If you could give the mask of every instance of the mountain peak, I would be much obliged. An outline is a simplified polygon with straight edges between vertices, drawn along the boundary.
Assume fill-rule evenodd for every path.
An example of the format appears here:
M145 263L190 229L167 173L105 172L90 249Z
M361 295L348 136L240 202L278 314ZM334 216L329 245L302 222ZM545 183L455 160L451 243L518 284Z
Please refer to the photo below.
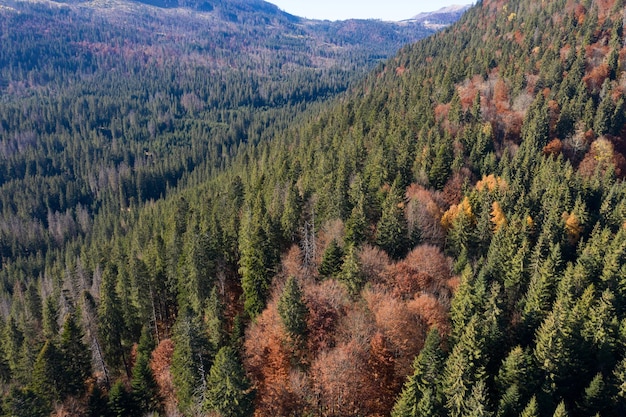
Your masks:
M471 7L471 5L453 5L444 7L432 12L423 12L405 21L410 21L424 24L427 27L434 29L439 29L447 26L453 23L459 19L461 15Z

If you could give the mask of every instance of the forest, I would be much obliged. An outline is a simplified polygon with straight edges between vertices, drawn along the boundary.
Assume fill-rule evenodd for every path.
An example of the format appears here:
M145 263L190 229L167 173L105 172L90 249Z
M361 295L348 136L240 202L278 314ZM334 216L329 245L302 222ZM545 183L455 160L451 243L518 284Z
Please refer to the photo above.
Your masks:
M326 26L325 39L344 44L339 54L308 32L269 40L244 14L237 18L244 35L200 37L203 26L182 8L162 11L183 16L179 28L158 13L134 18L138 31L119 23L138 14L114 10L105 19L115 29L101 30L101 15L84 20L81 31L65 30L92 13L89 5L28 5L28 18L9 3L2 9L0 61L0 259L0 376L1 412L7 416L279 416L506 417L621 416L626 414L626 35L626 4L621 0L482 0L453 25L386 57L363 39L379 22L346 22L344 28ZM252 38L244 54L228 54L229 44ZM289 16L272 21L304 31L307 26ZM57 28L57 35L33 29Z

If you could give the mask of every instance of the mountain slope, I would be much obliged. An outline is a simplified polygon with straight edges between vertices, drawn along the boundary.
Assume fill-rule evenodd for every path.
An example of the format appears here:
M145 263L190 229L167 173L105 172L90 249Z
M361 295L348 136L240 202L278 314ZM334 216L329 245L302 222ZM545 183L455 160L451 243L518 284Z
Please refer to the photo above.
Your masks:
M60 334L53 319L80 306L83 327L91 339L99 384L107 391L107 380L130 380L132 351L137 351L132 393L157 385L147 396L158 403L129 402L125 409L192 415L198 411L249 416L253 391L255 415L427 416L500 415L624 415L626 372L625 246L626 188L623 181L625 136L623 5L615 1L482 1L445 31L402 50L340 96L280 125L258 125L258 132L274 128L265 140L236 149L227 169L207 175L167 198L96 220L93 233L58 257L46 260L40 288L14 284L5 327L7 372L22 385L7 395L6 410L25 398L52 406L88 401L85 394L50 396L22 370L37 355L40 380L54 387L55 380L44 375ZM149 372L139 372L140 357L151 351L152 385L135 381L135 374L150 382ZM118 405L125 390L121 381L109 391L109 404ZM40 344L32 347L21 342L29 330ZM236 383L222 384L227 371ZM18 281L18 267L6 275Z

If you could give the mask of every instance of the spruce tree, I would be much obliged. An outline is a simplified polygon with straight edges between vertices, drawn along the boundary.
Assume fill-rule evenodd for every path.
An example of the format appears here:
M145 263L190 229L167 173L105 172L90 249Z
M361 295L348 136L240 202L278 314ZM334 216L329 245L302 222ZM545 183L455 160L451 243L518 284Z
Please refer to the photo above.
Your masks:
M442 397L440 377L443 369L444 355L440 345L441 341L438 329L434 328L429 331L421 352L415 360L413 365L414 373L408 379L391 413L391 417L424 417L441 415L443 411Z
M393 259L399 259L406 255L409 248L408 230L408 226L406 218L404 214L404 199L399 177L394 182L388 192L382 207L381 217L377 225L376 240L376 244L388 253Z
M81 396L85 391L85 382L91 375L91 354L90 350L83 340L84 334L78 322L77 313L67 314L61 335L60 350L64 370L63 395Z
M335 276L339 273L341 269L342 259L344 254L342 248L338 245L336 240L332 239L328 245L322 256L322 260L318 269L318 272L324 277L330 277Z
M307 322L308 308L304 302L301 288L295 277L290 277L287 281L278 302L277 309L282 322L288 334L300 338L305 336L307 328Z
M224 417L249 417L253 415L254 409L253 401L254 399L254 391L253 391L235 351L229 347L224 347L217 353L207 381L208 389L206 393L206 399L204 407L207 411L215 411Z

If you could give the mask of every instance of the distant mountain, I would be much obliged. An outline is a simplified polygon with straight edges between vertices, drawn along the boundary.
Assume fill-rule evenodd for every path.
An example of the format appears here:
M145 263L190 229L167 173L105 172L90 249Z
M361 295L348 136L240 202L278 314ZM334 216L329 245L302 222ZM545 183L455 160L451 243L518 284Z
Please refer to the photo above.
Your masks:
M407 20L413 22L420 23L429 28L437 30L456 22L472 5L453 5L451 6L445 7L435 11L421 13Z

